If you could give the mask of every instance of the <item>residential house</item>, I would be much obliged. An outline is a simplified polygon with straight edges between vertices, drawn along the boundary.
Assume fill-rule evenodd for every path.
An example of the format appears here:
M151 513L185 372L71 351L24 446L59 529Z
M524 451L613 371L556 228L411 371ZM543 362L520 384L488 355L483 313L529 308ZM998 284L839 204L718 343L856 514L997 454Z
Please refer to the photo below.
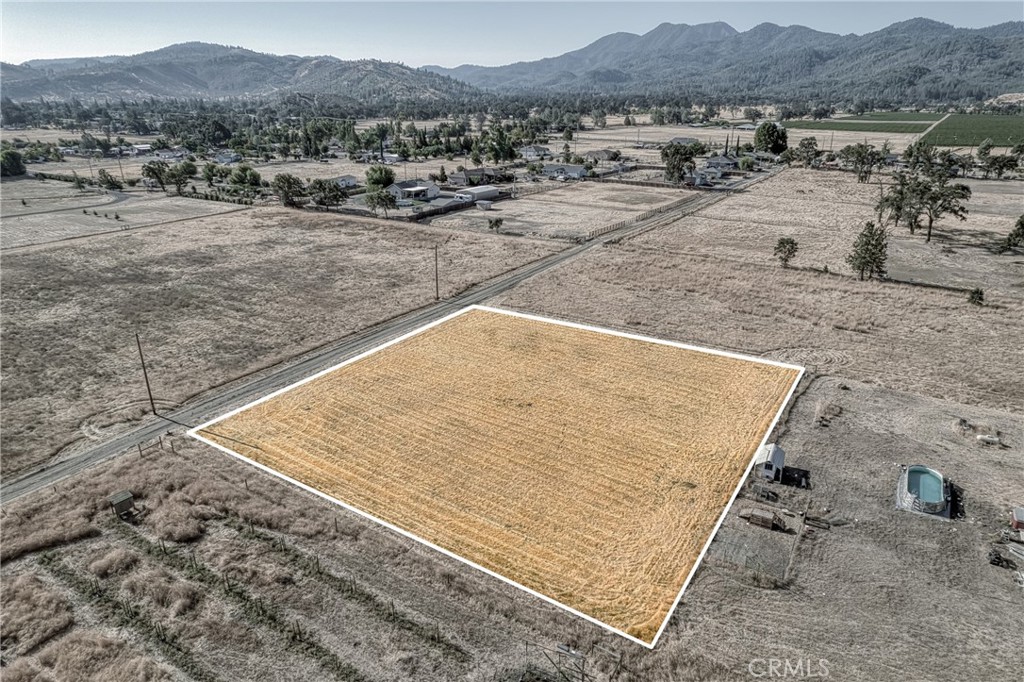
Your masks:
M546 147L535 145L528 145L518 149L518 153L528 162L543 160L552 156L550 149Z
M219 152L215 157L216 162L220 164L228 164L241 162L242 158L241 154L230 151L226 151L222 152Z
M589 171L585 166L569 164L545 164L542 169L542 173L549 178L560 178L580 179L588 175Z
M457 171L449 174L447 184L456 187L464 187L490 183L494 181L498 174L496 170L485 168L479 168L477 169L466 169L462 171Z
M611 161L617 159L619 156L619 152L614 150L606 149L601 149L599 150L590 151L585 154L585 158L592 161Z
M738 161L731 157L719 155L717 156L713 156L708 158L705 164L707 168L714 168L727 170L738 168Z
M354 175L344 175L334 179L336 184L343 189L355 188L359 183L358 178Z
M681 136L677 136L670 139L668 144L682 145L684 146L698 143L699 141L697 138Z
M440 192L439 186L430 180L417 179L393 183L385 189L397 200L412 200L427 201L436 198Z

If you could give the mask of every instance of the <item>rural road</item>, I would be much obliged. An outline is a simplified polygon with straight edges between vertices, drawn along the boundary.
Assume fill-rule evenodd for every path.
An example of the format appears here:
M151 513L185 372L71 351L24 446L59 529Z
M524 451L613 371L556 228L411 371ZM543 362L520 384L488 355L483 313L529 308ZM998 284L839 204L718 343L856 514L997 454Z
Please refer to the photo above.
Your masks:
M593 248L621 241L667 224L726 198L731 192L701 193L684 206L620 228L594 239L571 247L474 286L453 297L401 315L368 328L273 368L210 390L192 399L183 406L163 413L169 420L150 417L143 423L66 459L35 470L17 479L0 483L0 505L56 484L64 479L137 446L153 441L170 430L180 429L182 424L194 426L334 365L472 304L481 304L529 279L575 258ZM773 172L743 183L742 187L775 174Z

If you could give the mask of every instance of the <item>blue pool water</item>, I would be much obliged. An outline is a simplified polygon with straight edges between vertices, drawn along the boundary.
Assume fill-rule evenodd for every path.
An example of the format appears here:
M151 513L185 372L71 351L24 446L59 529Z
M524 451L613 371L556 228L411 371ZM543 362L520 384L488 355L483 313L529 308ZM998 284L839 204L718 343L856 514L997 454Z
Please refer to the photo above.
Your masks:
M925 503L938 503L944 501L942 478L932 471L924 467L913 466L908 469L907 486L909 492Z

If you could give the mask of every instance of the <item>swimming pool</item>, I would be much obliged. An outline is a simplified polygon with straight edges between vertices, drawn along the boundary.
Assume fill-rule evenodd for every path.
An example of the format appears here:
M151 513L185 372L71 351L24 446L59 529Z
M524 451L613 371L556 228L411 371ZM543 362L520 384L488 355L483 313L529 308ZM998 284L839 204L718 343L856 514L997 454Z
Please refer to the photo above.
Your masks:
M941 513L945 511L948 503L947 487L943 475L927 467L919 465L912 465L905 471L899 497L902 507L931 514Z

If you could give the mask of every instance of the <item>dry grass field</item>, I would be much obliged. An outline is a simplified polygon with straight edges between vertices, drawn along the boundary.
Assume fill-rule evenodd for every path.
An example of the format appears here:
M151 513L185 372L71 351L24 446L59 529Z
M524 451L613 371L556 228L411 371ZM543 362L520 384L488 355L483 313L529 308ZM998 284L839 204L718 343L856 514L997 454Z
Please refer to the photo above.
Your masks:
M434 550L178 433L144 456L131 452L4 506L0 534L0 654L4 680L324 680L450 680L490 682L559 678L534 644L580 650L596 682L749 681L754 659L827 660L831 680L1016 680L1021 598L1008 570L988 565L986 555L1022 498L1024 292L1020 250L997 256L990 248L1020 213L1020 183L975 180L968 222L940 222L933 243L894 233L888 262L894 278L985 289L985 306L970 306L963 292L808 271L833 261L852 241L847 222L866 219L878 188L858 186L850 176L792 170L725 200L709 211L616 245L597 248L487 303L523 311L805 365L809 372L772 437L787 451L787 463L812 471L811 490L771 486L781 497L773 506L744 491L729 514L653 651ZM144 396L133 346L135 329L142 333L160 405L167 405L432 300L432 248L451 233L429 227L259 210L3 252L2 277L3 475L7 477L103 437L141 415ZM457 232L441 251L443 293L558 248L556 243ZM964 517L950 523L893 509L898 463L936 467L964 491ZM134 525L114 522L104 497L127 487L147 513ZM773 532L748 524L739 514L758 506L777 512L796 533ZM797 236L802 252L787 271L771 258L771 247L783 232ZM829 519L832 528L807 534L799 519L802 510ZM1 187L4 217L20 212L5 183ZM1003 445L986 448L974 434L999 433ZM73 203L78 197L39 195L34 198ZM562 508L551 503L541 518L556 519Z
M10 249L105 233L122 231L238 211L244 208L234 204L169 196L162 192L149 193L140 191L116 194L89 192L74 194L74 189L67 190L68 183L53 181L17 181L10 185L5 182L2 189L4 194L3 229L0 233L0 249ZM28 206L21 205L21 195L31 193L32 188L37 193L48 190L55 194L27 199Z
M757 448L798 376L798 370L553 324L485 310L471 310L389 347L196 431L201 436L650 644Z
M793 465L812 469L814 488L790 492L772 509L800 528L793 511L808 509L833 521L832 530L796 537L751 527L738 514L760 504L743 495L734 506L654 651L643 648L438 552L252 468L186 437L144 459L129 454L47 490L4 506L2 565L5 598L0 604L6 679L36 679L37 673L88 680L115 669L132 679L188 679L157 639L143 628L145 619L161 622L179 648L224 680L327 679L333 677L305 647L295 645L287 631L298 621L306 637L327 644L368 679L512 681L529 667L552 669L538 652L524 649L523 642L570 646L588 655L588 670L601 682L665 682L686 679L720 682L750 679L749 663L765 656L764 641L770 637L775 657L828 659L831 678L841 679L918 680L1012 679L1015 663L1005 648L1016 632L1020 599L1006 571L984 562L988 544L1017 500L1023 468L1015 453L1024 441L1020 414L928 398L839 377L822 377L799 396L779 435ZM892 506L897 463L929 463L963 486L968 496L966 521L949 523L897 511ZM722 545L741 537L793 562L788 578L764 577L723 561ZM102 498L121 488L130 488L148 512L136 527L113 522ZM94 595L70 588L68 580L99 584L109 599L127 599L142 617L127 621ZM955 427L961 418L978 429L999 431L1010 448L985 448ZM842 411L826 429L816 422L822 403ZM245 607L256 598L281 617L275 622ZM29 604L47 604L46 619L23 616ZM604 650L622 655L618 673ZM229 594L220 582L226 575L235 587ZM58 561L69 569L60 576L52 570Z
M851 173L817 171L795 168L758 183L739 194L677 221L671 226L645 234L633 241L634 245L690 256L712 255L718 261L728 260L763 265L778 264L772 250L780 237L791 237L799 243L799 251L791 266L851 274L845 259L865 221L877 219L874 208L880 195L878 182L859 184ZM923 231L911 236L908 227L890 228L889 273L893 278L968 288L981 287L987 292L1019 292L1024 273L1017 257L993 253L1023 209L1024 187L1017 182L965 180L973 191L966 222L947 217L935 223L932 243L925 243ZM875 176L888 184L890 176Z
M142 415L146 403L133 336L138 331L147 347L157 403L169 407L211 387L264 368L434 300L434 246L439 244L441 296L446 296L562 248L556 243L462 233L454 235L428 227L266 208L4 252L2 274L2 344L0 354L4 372L2 425L5 477L71 451Z
M569 183L559 188L525 196L514 200L498 202L489 211L465 210L433 218L431 224L438 227L487 233L489 220L500 217L503 221L501 231L536 237L560 239L574 239L585 235L592 230L626 220L652 209L696 195L693 191L584 182Z
M323 162L311 160L289 160L273 159L269 161L251 160L245 161L259 172L262 179L270 181L278 174L286 173L294 175L305 181L318 178L334 178L348 174L355 175L361 183L365 181L365 174L370 164L353 162L344 157ZM126 178L141 178L141 166L157 157L131 157L121 158L120 167L116 158L92 159L91 164L88 159L69 155L61 162L31 163L28 170L71 175L74 171L81 177L88 178L103 169L119 178L122 170ZM472 168L472 164L464 157L456 157L452 162L442 158L426 161L410 161L391 166L395 173L397 180L427 178L430 173L438 173L443 165L447 173L453 173L460 164ZM192 181L200 192L207 185L199 176ZM205 162L200 161L196 163L201 168Z
M494 303L523 311L713 347L733 350L800 364L815 372L846 377L890 388L953 401L1019 411L1024 410L1024 389L1015 374L1024 354L1016 340L1024 335L1024 304L1018 292L1015 296L992 296L988 306L970 306L962 292L877 282L859 282L854 278L750 264L731 265L703 256L667 254L627 244L591 252L567 266L540 276L499 297Z

